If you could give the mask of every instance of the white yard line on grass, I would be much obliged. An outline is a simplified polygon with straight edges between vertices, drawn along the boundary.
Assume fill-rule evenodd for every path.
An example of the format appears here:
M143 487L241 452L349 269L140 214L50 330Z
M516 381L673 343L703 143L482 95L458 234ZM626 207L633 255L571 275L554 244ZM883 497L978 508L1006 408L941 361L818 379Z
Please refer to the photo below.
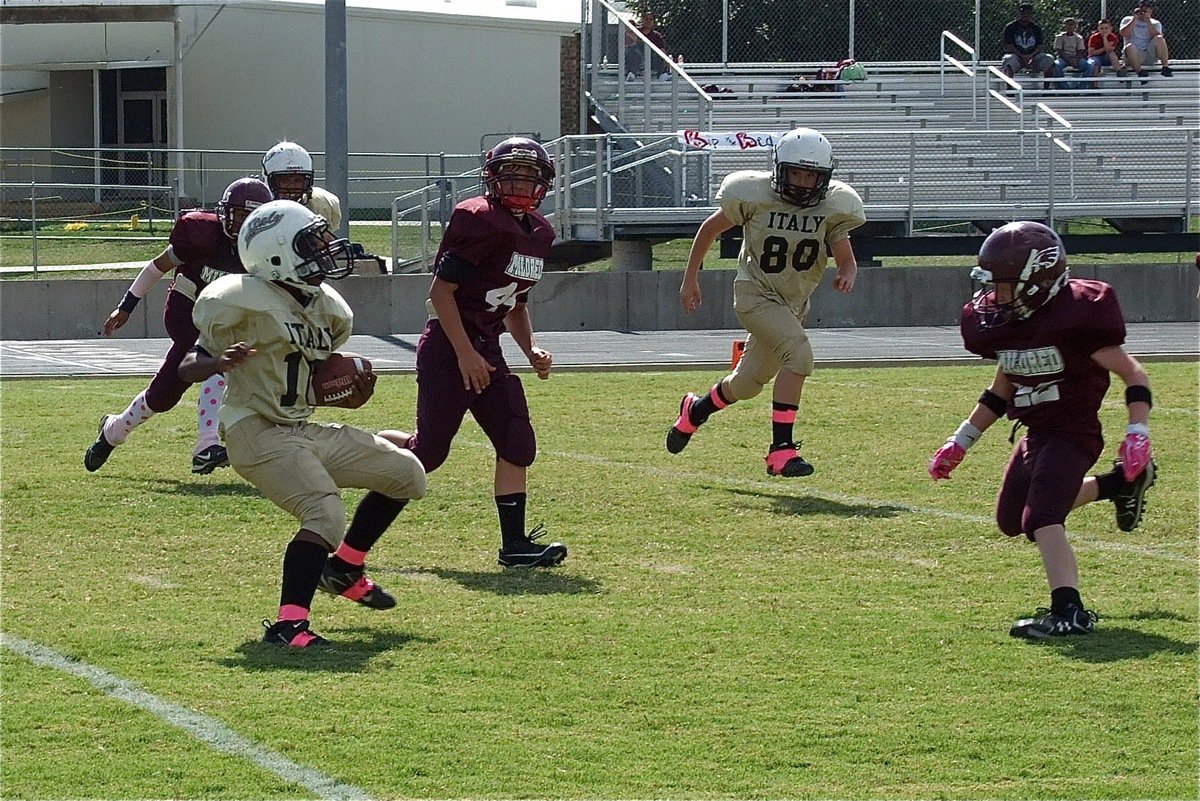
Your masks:
M284 756L238 734L219 721L161 698L132 683L105 670L67 657L45 646L5 633L0 633L0 646L23 656L35 664L67 673L82 679L109 696L143 709L163 721L184 730L193 737L214 749L249 761L290 783L304 788L320 798L370 801L371 797L363 790L328 776L315 769L295 763Z

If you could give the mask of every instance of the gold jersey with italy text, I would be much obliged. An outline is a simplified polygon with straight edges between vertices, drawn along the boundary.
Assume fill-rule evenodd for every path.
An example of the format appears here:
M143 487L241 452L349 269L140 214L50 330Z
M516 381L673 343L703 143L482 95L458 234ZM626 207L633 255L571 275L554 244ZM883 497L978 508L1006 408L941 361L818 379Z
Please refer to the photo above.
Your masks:
M198 343L210 355L217 356L236 342L245 342L258 352L227 374L227 393L220 413L221 423L226 429L249 414L257 414L279 424L305 421L311 414L311 371L348 340L352 329L353 312L339 293L324 283L304 307L282 287L249 275L228 275L210 284L198 296L192 318L200 333Z
M776 296L802 317L807 308L807 301L822 279L827 264L830 245L848 237L849 232L865 223L863 204L857 192L845 183L831 179L825 198L814 206L800 207L782 200L772 188L772 173L765 171L738 171L726 176L718 193L719 206L728 219L743 227L743 242L740 253L736 280L755 282L768 297Z

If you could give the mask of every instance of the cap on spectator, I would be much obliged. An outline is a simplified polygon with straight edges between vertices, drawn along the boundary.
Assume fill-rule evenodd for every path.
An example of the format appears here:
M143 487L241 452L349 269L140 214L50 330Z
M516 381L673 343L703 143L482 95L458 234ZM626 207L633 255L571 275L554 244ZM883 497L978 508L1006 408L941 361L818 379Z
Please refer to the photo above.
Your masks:
M1034 9L1034 5L1031 3L1025 2L1019 4L1018 9L1019 12L1030 11L1031 13Z
M1140 0L1137 8L1155 8L1155 3L1151 0Z

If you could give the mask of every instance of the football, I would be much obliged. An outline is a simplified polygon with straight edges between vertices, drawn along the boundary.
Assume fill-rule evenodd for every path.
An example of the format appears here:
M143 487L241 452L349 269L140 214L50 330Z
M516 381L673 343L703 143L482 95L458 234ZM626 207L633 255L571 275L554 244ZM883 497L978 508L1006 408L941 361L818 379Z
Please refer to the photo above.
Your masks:
M312 385L315 406L336 406L348 408L357 408L367 402L373 393L375 378L370 361L359 354L344 352L334 352L313 372ZM358 388L354 378L360 373L367 374L369 381L369 390L364 392Z

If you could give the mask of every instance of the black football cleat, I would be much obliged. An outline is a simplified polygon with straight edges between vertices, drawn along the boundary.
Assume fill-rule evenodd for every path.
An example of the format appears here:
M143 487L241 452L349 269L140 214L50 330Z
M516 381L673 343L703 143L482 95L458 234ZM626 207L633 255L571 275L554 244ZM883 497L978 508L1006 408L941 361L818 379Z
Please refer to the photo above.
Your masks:
M771 447L768 454L765 458L768 475L786 477L803 477L811 475L814 471L814 467L801 456L798 450L800 443L786 443L781 445Z
M109 443L104 436L104 427L110 415L104 414L100 419L98 436L85 453L83 462L87 471L94 472L100 469L105 463L115 448L115 446Z
M1143 472L1131 482L1124 483L1121 490L1112 498L1115 509L1118 528L1123 532L1131 532L1139 526L1145 509L1145 492L1156 483L1158 472L1156 463L1152 460ZM1122 469L1122 461L1114 460L1114 467L1118 472Z
M1072 604L1067 606L1062 612L1056 612L1042 607L1035 612L1035 617L1022 619L1015 622L1010 630L1010 635L1014 637L1033 640L1039 640L1072 635L1085 635L1093 632L1099 616L1094 612Z
M273 623L265 618L262 622L265 631L263 638L264 643L275 645L282 645L297 648L305 648L330 645L329 641L309 629L309 620L279 621Z
M498 553L498 565L508 568L522 568L553 567L562 563L568 555L567 547L558 541L545 544L536 542L546 535L545 527L540 523L527 536L518 541L500 549Z
M318 584L318 590L332 595L344 597L369 608L380 610L391 609L397 605L396 599L364 575L363 569L346 572L339 572L333 568L331 562L327 560Z
M229 461L226 448L219 444L208 447L193 456L191 470L192 474L205 475L210 474L219 468L229 466Z
M668 432L666 438L666 448L669 453L678 454L686 447L698 427L690 421L690 411L692 407L699 399L695 394L689 392L684 395L680 403L680 411L676 421Z

